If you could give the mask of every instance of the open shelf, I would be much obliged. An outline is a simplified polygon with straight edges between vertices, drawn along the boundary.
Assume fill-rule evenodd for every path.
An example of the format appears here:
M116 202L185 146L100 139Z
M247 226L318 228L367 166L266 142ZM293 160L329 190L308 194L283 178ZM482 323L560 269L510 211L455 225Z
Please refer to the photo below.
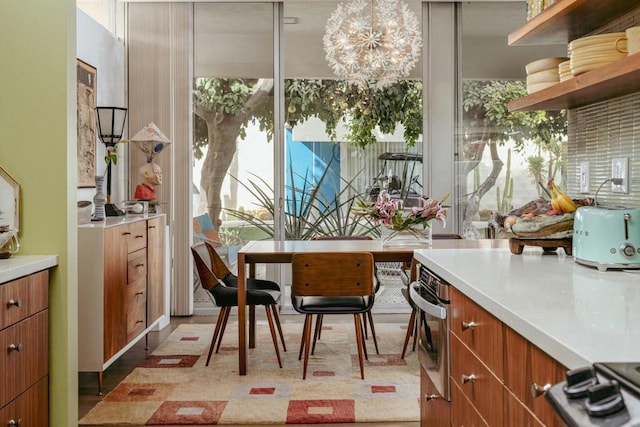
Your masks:
M508 45L521 45L566 44L600 27L605 23L639 6L640 0L558 0L556 3L544 10L521 27L508 35Z
M508 106L510 112L544 110L555 110L573 108L632 93L640 90L640 54L634 54L623 59L598 68L522 98L511 101Z

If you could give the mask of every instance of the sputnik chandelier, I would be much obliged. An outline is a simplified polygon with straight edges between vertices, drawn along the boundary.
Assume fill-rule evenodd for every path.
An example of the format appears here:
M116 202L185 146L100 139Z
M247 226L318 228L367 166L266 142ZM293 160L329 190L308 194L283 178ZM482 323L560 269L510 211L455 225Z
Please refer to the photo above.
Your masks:
M422 47L421 30L416 16L403 0L349 0L348 2L339 4L327 22L323 39L325 53L329 65L337 76L357 85L362 88L367 87L370 81L375 81L376 87L381 88L392 84L402 78L406 78L418 61Z

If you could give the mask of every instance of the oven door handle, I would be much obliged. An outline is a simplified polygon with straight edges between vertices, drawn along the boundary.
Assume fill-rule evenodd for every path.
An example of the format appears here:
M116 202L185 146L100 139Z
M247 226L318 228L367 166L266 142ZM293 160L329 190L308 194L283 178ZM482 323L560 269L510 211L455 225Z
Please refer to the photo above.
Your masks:
M411 300L424 312L439 319L446 319L446 309L442 306L433 304L421 297L417 290L415 288L418 282L414 282L409 286L410 296Z

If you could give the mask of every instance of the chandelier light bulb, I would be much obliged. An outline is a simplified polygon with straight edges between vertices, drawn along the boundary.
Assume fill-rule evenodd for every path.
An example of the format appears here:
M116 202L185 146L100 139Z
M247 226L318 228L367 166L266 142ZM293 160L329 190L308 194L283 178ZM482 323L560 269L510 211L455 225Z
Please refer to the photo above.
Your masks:
M417 17L403 0L351 0L347 2L339 4L327 22L323 42L327 61L333 72L337 76L361 87L367 87L370 81L375 81L376 86L380 88L387 86L407 77L418 61L422 47L421 31Z

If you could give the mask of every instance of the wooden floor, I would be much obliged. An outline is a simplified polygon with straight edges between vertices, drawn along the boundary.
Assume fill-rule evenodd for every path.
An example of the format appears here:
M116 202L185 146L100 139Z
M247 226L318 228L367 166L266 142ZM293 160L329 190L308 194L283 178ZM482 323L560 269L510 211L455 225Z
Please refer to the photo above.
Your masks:
M213 325L215 321L215 316L189 316L187 317L172 317L170 325L159 332L150 332L145 343L144 339L135 345L104 372L102 390L103 396L110 392L120 382L161 343L165 340L176 327L183 323L209 323ZM97 373L79 373L79 418L81 418L100 401L101 397L97 395L98 391ZM370 427L418 427L420 423L366 423L344 424L321 424L325 426L333 426L354 427L359 425ZM409 314L375 314L375 319L379 321L404 323L408 321ZM297 315L281 315L281 322L300 322L302 317ZM352 316L346 316L342 319L338 316L334 316L335 319L352 323ZM272 424L268 427L278 427ZM251 427L260 427L258 424ZM298 425L304 427L309 425Z

